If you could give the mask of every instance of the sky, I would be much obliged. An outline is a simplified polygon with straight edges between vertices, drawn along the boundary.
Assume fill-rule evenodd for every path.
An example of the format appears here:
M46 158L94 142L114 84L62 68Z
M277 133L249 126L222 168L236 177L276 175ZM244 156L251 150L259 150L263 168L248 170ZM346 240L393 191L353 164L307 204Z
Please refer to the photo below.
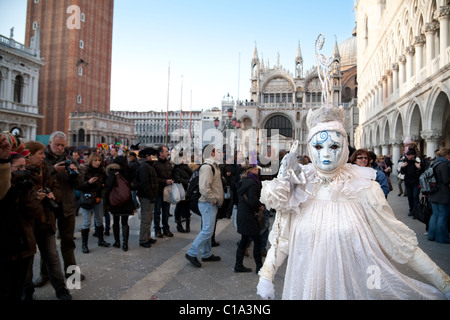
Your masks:
M351 37L355 25L354 0L188 0L115 0L114 9L111 96L111 110L143 111L190 110L205 110L221 106L222 99L228 94L235 100L249 100L250 92L251 62L256 45L260 60L269 61L271 69L277 62L278 55L283 68L295 75L295 60L298 46L300 42L305 72L315 65L314 45L319 33L324 34L326 40L322 53L327 56L332 55L336 39L339 44ZM0 34L9 37L10 29L14 26L14 40L24 44L27 0L0 0Z

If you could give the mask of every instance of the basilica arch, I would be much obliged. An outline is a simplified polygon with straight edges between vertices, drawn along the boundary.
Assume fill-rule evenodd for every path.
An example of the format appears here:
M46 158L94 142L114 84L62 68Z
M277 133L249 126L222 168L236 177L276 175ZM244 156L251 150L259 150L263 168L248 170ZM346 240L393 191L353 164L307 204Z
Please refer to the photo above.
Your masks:
M294 125L292 119L288 119L290 118L284 114L279 113L275 113L268 117L264 123L263 127L267 130L267 136L270 137L272 136L272 130L275 129L279 130L279 134L287 138L294 138L293 133Z

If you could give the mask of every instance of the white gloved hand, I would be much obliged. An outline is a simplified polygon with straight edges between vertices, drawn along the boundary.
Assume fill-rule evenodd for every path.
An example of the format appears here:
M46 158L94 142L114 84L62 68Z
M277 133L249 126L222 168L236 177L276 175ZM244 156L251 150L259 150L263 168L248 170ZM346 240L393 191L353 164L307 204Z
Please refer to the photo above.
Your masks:
M275 299L275 295L274 286L272 282L264 278L260 277L259 284L258 282L257 289L257 294L261 296L263 300L268 300L269 298L273 300Z

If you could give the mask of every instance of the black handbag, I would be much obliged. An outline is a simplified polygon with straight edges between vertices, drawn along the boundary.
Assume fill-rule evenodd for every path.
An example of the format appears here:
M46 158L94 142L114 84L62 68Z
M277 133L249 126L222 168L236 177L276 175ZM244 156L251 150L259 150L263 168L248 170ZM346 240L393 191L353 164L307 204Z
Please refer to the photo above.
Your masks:
M80 207L86 209L91 209L95 206L96 202L96 193L94 192L80 192Z
M255 217L258 223L258 225L261 232L265 227L265 223L264 210L259 208L257 212L255 212ZM250 205L248 198L246 194L243 195L243 196L247 203Z
M432 210L430 206L429 205L427 197L422 197L419 203L413 210L413 218L418 220L423 223L427 224L432 214Z

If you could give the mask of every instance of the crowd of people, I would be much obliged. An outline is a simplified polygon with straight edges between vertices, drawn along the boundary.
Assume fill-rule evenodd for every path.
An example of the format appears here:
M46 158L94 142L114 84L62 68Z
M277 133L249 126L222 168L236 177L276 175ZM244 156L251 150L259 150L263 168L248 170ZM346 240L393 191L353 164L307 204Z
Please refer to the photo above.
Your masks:
M177 163L172 162L173 152L167 146L130 150L119 144L107 146L99 144L97 150L84 154L78 150L69 151L67 137L63 132L54 132L50 137L48 146L36 141L22 142L11 134L0 134L0 199L8 214L2 225L2 235L8 242L2 241L2 270L7 283L2 289L1 300L32 300L35 288L50 282L58 299L69 301L72 297L64 281L72 274L67 272L69 266L76 265L75 242L75 217L81 213L81 253L89 254L89 236L94 222L94 233L98 246L107 247L112 245L104 239L110 235L112 222L113 247L129 250L129 216L140 213L139 247L150 248L157 243L157 238L174 237L169 225L171 203L165 199L165 190L177 184L183 186L186 196L175 204L174 217L178 233L189 233L192 210L192 202L187 192L191 178L197 171L199 192L198 207L201 217L201 230L184 256L194 267L201 268L200 255L202 262L220 261L221 257L212 254L212 248L220 245L215 238L217 219L234 218L236 230L241 237L237 244L234 272L252 272L253 270L244 266L244 256L248 255L249 244L253 242L253 256L256 266L255 274L260 274L264 258L268 253L267 246L270 228L269 219L277 212L262 202L263 182L273 180L280 172L267 176L261 175L261 168L268 165L260 162L252 163L239 152L229 155L223 153L224 149L211 145L204 146L201 164L177 149ZM443 148L431 162L415 160L420 156L417 145L405 143L405 152L398 165L399 195L407 195L410 214L419 201L420 189L417 177L433 162L445 163L436 170L439 192L429 197L433 212L427 227L429 240L449 244L448 231L450 200L448 169L450 162L450 151ZM375 178L386 199L392 190L391 175L394 166L389 155L380 156L368 150L360 149L348 153L347 163L376 170ZM131 190L131 197L119 205L111 203L110 193L121 178L125 180ZM296 162L303 166L313 165L309 155L295 157ZM254 215L259 211L263 213L265 222L262 227ZM40 270L32 270L35 258L40 258ZM61 262L57 250L56 235L60 240ZM283 150L279 154L280 163L287 153ZM37 280L33 282L34 275L38 273ZM35 256L39 248L39 257Z

